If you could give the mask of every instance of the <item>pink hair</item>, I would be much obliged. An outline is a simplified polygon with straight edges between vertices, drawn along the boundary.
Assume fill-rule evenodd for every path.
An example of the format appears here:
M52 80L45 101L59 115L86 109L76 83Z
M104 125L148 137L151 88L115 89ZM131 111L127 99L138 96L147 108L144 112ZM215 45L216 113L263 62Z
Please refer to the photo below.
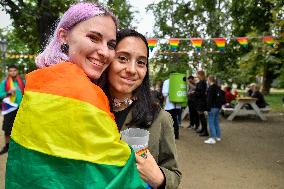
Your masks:
M62 61L68 61L69 59L68 55L67 55L61 51L61 46L62 44L57 34L58 34L59 29L62 28L68 31L69 31L77 24L81 22L100 15L111 16L111 17L115 23L115 24L117 28L117 20L113 13L107 10L101 6L94 3L79 3L71 6L64 14L60 20L53 35L50 39L44 50L36 57L36 63L37 67L41 68L60 63Z

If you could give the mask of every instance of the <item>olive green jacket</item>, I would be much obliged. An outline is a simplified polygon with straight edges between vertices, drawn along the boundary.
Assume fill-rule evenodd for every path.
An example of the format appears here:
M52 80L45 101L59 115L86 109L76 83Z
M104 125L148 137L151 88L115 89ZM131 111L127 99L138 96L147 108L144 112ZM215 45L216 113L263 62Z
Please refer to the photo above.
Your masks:
M173 127L173 121L169 113L163 110L161 110L157 117L154 121L150 128L146 129L150 132L148 148L150 152L153 156L165 176L166 182L166 189L174 189L178 188L181 178L181 173L178 168L177 161L177 150L176 148ZM130 122L132 118L132 114L131 110L130 110L123 125L121 130L124 130L128 128L126 125ZM128 126L131 127L137 127L135 126Z

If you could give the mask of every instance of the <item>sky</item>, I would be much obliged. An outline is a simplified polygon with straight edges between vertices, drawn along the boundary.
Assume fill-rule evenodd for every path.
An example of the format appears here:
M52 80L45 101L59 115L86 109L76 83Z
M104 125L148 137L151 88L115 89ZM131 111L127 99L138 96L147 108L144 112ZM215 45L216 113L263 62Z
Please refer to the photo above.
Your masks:
M157 2L157 0L128 0L133 7L133 8L134 11L138 11L135 15L137 22L133 23L133 25L137 27L138 32L139 32L150 37L153 32L152 30L154 25L154 18L152 13L150 12L146 12L145 8L150 4L154 2ZM5 12L4 11L0 11L0 28L4 28L10 25L11 25L11 21L9 15L5 14Z

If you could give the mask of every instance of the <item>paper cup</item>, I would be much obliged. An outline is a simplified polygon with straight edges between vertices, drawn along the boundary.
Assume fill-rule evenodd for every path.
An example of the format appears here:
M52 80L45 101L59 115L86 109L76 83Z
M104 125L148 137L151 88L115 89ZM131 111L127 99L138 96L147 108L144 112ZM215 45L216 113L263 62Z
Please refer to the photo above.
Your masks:
M121 131L121 136L124 141L130 146L132 147L136 154L142 157L146 157L146 154L148 147L149 133L150 135L149 131L143 129L135 128L130 128L123 131Z

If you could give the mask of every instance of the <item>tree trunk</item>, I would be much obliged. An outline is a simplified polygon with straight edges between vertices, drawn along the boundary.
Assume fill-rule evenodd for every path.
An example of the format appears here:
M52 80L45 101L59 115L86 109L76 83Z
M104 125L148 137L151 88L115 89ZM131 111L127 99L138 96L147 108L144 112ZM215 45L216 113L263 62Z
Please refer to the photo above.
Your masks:
M272 74L270 70L269 72L268 65L266 64L264 65L263 74L262 90L262 92L264 95L268 95L270 92L271 85L273 81L273 72Z

